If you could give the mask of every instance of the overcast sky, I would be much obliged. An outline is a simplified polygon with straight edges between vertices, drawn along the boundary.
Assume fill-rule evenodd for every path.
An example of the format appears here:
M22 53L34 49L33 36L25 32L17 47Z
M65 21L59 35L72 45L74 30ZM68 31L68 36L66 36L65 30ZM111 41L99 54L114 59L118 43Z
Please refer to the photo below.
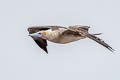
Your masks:
M0 3L0 80L120 80L120 45L120 8L120 0L1 0ZM58 25L62 26L77 25L87 25L91 26L89 33L104 33L98 37L102 38L102 39L116 50L114 53L111 52L102 46L95 42L87 38L83 40L78 41L67 44L56 44L48 41L48 48L49 54L47 54L35 44L35 42L28 35L27 28L30 26L37 26L39 25Z

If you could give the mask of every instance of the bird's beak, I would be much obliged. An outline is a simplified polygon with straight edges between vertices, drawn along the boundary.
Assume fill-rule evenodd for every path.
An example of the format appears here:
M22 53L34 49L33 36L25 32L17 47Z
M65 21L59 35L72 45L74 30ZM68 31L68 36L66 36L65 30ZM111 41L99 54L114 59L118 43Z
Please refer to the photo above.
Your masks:
M41 37L41 34L37 33L31 33L33 34L29 34L28 36L35 37Z

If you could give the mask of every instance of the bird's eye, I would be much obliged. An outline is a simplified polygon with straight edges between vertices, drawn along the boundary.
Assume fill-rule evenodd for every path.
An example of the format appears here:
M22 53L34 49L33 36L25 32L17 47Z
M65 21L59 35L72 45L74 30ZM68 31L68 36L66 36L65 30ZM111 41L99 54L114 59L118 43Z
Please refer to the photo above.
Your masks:
M42 33L37 33L40 34Z

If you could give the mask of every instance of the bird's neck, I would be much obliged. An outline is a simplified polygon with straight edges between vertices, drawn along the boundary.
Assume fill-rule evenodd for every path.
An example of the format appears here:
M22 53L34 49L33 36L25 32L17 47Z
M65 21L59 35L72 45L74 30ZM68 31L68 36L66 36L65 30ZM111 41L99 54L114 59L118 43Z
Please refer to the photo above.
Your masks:
M43 37L48 40L52 40L58 37L58 32L50 30L45 30L47 31L42 31L43 35L44 33Z

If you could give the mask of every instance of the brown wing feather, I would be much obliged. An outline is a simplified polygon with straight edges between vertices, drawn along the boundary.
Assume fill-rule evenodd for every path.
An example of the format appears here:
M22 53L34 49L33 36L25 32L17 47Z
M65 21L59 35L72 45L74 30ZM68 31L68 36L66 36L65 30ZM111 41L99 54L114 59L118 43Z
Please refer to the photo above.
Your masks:
M77 25L73 26L69 26L69 29L76 30L83 30L81 31L85 30L83 31L89 31L87 30L91 27L87 26Z
M77 36L81 36L83 35L79 34L80 33L76 31L76 32L68 29L68 30L65 31L61 34L64 35L72 35Z
M88 33L89 26L82 26L79 25L75 26L70 26L61 34L64 35L71 35L78 36L85 37L84 34L84 33Z
M30 34L35 33L42 30L47 30L51 28L48 27L30 27L29 26L28 31Z
M99 38L95 36L97 34L94 35L93 33L93 35L88 33L89 26L70 26L69 28L70 30L75 32L79 32L79 34L82 34L80 35L85 36L93 40L102 45L108 49L113 52L115 50L106 43Z
M30 33L34 33L39 31L51 29L54 30L58 30L60 28L65 28L67 27L57 26L31 26L33 27L29 27L28 30Z
M99 38L91 34L87 34L86 36L91 39L97 42L102 45L108 49L113 52L115 50L106 43Z
M47 46L47 41L43 39L39 38L40 39L35 39L33 38L37 45L41 48L47 53L48 53Z

